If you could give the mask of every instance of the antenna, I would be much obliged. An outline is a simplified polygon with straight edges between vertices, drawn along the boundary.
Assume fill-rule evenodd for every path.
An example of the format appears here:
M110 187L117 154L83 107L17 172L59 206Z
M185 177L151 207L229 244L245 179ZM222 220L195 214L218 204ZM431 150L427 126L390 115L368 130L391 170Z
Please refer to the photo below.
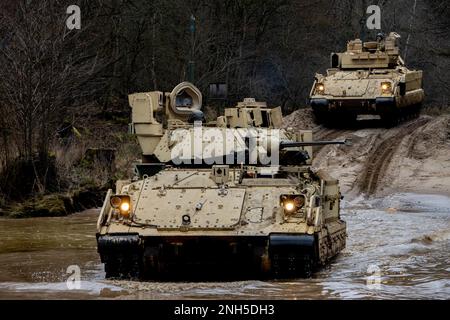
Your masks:
M195 16L191 13L190 20L190 26L189 28L191 36L191 42L190 57L188 65L188 81L192 83L194 83L194 68L195 64L194 60L195 42L196 22Z

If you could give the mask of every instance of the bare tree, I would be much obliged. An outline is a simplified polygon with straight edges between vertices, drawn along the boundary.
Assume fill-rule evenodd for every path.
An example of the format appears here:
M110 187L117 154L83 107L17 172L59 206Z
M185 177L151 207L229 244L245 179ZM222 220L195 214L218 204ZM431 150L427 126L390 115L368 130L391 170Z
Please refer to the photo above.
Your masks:
M90 81L98 82L99 73L105 64L95 52L88 48L93 45L86 37L89 27L85 25L86 32L67 30L65 23L65 6L60 2L42 0L40 1L19 1L13 11L1 15L1 28L7 40L0 50L0 59L2 67L0 71L0 96L3 108L10 120L6 127L15 132L15 140L10 140L8 144L16 144L19 158L31 164L34 172L34 185L37 191L45 192L49 164L49 152L57 134L57 130L67 115L70 108L84 101L86 97L93 98L93 90L97 90L93 85L87 86ZM4 146L6 151L10 146Z

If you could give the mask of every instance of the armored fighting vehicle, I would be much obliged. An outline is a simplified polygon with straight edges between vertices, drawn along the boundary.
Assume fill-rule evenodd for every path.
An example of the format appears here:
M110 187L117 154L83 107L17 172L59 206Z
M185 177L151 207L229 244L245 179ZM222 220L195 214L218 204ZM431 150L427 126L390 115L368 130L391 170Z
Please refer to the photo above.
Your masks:
M359 39L349 41L345 53L331 53L331 68L327 69L327 75L316 74L314 83L310 93L310 104L318 122L330 125L336 125L355 121L358 115L378 115L388 127L396 124L403 119L418 115L424 96L424 91L422 87L422 72L408 69L400 55L397 41L400 37L397 33L392 32L386 37L382 34L377 35L377 41L363 42Z
M311 171L312 146L323 144L344 144L346 141L312 142L312 131L281 130L282 116L280 108L269 108L265 103L249 98L232 108L225 109L225 114L206 124L201 110L202 94L193 84L186 82L180 84L171 93L155 92L131 94L129 100L132 110L131 130L135 133L142 150L142 162L136 165L136 176L130 181L118 181L114 192L109 190L98 218L97 227L98 251L105 268L107 278L142 278L146 279L183 278L238 278L309 277L315 268L326 263L346 246L346 224L340 217L341 195L337 180L322 171Z

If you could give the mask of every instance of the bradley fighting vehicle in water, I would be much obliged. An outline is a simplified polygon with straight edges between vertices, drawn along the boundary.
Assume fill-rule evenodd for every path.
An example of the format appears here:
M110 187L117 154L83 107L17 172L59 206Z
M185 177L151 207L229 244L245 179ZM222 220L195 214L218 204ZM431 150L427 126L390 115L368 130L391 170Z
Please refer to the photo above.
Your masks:
M142 149L142 163L136 164L136 176L130 181L118 181L115 191L109 190L98 218L97 229L98 251L105 268L107 278L142 278L151 279L169 277L217 277L221 279L239 277L256 278L309 276L315 267L325 264L346 246L346 224L340 217L341 196L337 180L322 171L313 172L310 167L312 159L312 146L319 144L343 144L343 141L312 142L312 131L297 131L281 129L282 116L280 108L268 108L265 103L257 102L253 99L246 99L233 108L225 109L225 114L213 122L205 124L201 110L202 95L194 85L185 82L178 85L171 93L154 92L131 94L129 100L132 110L132 128Z
M310 95L310 104L318 122L330 125L355 121L358 115L368 114L377 115L389 126L397 124L399 120L419 114L421 105L424 98L424 91L422 87L422 71L415 71L408 69L400 56L397 42L400 37L397 33L392 32L386 37L382 34L377 35L377 41L363 42L359 39L349 41L345 53L331 53L331 66L326 75L316 74L315 79Z

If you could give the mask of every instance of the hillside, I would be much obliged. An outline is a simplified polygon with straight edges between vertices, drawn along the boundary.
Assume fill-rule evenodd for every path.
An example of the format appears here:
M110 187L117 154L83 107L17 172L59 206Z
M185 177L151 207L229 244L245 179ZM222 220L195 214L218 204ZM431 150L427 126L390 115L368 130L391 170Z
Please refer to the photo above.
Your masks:
M368 196L381 196L394 192L406 192L450 194L450 115L429 116L423 115L416 119L403 123L396 127L388 129L377 127L377 123L368 121L359 123L356 128L342 129L331 129L316 125L311 120L311 111L307 109L301 109L284 118L284 125L301 129L312 129L316 140L351 138L352 146L326 146L315 150L313 167L317 169L324 168L340 180L342 190L347 196L354 197L362 193Z

